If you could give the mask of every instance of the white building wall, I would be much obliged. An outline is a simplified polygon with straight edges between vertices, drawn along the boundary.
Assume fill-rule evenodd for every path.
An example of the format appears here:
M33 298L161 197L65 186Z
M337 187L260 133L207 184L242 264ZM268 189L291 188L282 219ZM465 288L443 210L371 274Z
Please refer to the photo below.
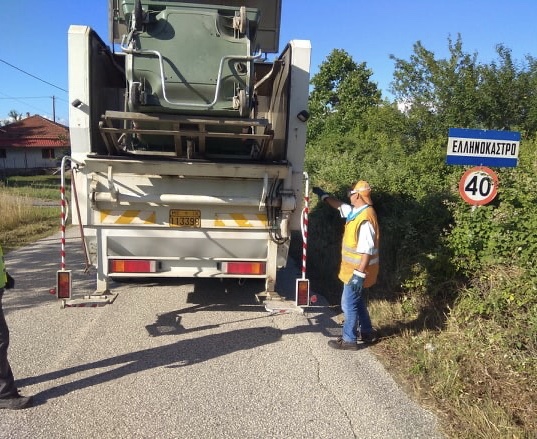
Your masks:
M55 158L49 159L44 159L42 156L42 150L47 148L29 148L25 149L6 149L6 156L7 157L0 159L0 163L2 163L4 169L21 169L44 168L51 168L56 166L57 160L61 158L61 149L55 149Z

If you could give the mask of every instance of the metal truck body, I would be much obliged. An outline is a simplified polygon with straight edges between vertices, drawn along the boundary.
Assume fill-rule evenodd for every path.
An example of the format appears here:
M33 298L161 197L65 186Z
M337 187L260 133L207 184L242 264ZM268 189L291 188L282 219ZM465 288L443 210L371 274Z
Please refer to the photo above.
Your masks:
M292 232L300 229L303 200L303 170L306 135L304 117L307 106L311 47L308 41L291 41L273 62L263 58L262 53L275 53L278 48L281 1L266 0L185 2L144 0L109 0L112 51L90 27L70 26L68 38L71 160L73 187L72 202L73 222L81 222L90 260L97 268L97 292L107 292L109 278L166 277L264 278L267 293L274 293L278 268L286 264Z

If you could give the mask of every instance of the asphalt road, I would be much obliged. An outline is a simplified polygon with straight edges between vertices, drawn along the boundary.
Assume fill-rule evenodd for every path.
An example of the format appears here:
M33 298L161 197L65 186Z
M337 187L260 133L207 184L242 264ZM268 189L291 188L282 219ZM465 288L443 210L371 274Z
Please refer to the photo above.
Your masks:
M16 279L16 288L5 292L4 307L11 332L10 361L21 393L35 396L35 406L23 411L0 411L0 438L185 438L361 438L442 438L435 416L412 401L395 382L366 347L356 352L331 350L327 345L328 339L341 333L331 309L325 306L306 309L305 313L269 313L253 296L262 290L262 282L249 282L242 286L233 281L222 283L217 280L115 283L111 286L118 296L113 304L95 308L62 308L48 290L55 284L55 275L60 265L60 240L57 235L6 255L8 269ZM67 268L73 270L75 293L78 297L94 291L94 273L84 274L80 239L68 238L67 243ZM294 278L300 274L296 267L287 268L280 289L291 298L294 293ZM69 229L68 237L76 235L77 229Z

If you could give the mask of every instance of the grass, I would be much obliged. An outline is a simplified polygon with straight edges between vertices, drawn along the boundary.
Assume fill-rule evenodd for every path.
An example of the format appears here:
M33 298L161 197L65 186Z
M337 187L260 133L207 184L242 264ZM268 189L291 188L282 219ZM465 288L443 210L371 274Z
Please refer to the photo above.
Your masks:
M56 175L19 176L11 176L6 178L0 182L0 187L3 193L5 194L31 198L38 198L44 200L59 200L60 193L61 179L60 174ZM68 189L70 181L67 176L65 184Z
M0 183L0 206L2 206L2 215L0 215L0 241L5 252L21 247L60 230L60 219L61 215L60 208L60 176L45 175L44 176L20 177L12 177ZM57 206L35 205L35 200L57 201Z
M535 345L535 329L531 320L532 310L527 311L527 317L502 321L490 315L468 314L464 308L465 293L461 292L462 299L446 314L444 327L435 329L417 324L417 314L412 315L405 311L403 300L398 303L372 299L369 303L372 319L383 337L381 342L372 347L373 351L401 385L414 395L422 404L438 413L448 438L537 438L537 361ZM517 274L511 272L511 280L503 271L502 276L503 282L515 281ZM493 276L499 277L498 273L487 273L489 279ZM525 310L517 310L514 314L524 314ZM495 284L489 288L500 288Z

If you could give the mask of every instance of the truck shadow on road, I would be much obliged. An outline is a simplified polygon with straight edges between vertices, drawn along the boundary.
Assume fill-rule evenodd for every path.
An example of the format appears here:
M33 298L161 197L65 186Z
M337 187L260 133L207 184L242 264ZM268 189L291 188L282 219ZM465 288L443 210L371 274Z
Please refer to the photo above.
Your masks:
M277 342L281 338L282 334L280 330L269 326L253 328L241 329L228 332L208 335L194 339L182 340L169 345L138 351L76 366L70 367L41 375L17 380L17 386L22 387L50 381L58 380L84 372L106 368L114 368L96 374L72 381L59 384L34 395L34 405L39 405L50 399L60 397L74 391L117 380L126 376L148 370L162 367L171 368L180 368L199 363L237 351L253 349L260 346Z
M117 380L130 375L157 368L182 368L240 351L253 349L280 341L284 334L296 334L302 332L318 332L320 329L308 323L288 330L281 330L271 326L265 326L234 330L227 332L211 334L192 339L186 339L164 346L141 350L59 370L32 377L17 380L17 386L24 387L57 380L61 382L34 395L34 405L40 405L51 399L57 398L75 391ZM91 371L96 371L109 368L108 370L77 379L77 374L84 375ZM71 376L73 381L63 382Z

